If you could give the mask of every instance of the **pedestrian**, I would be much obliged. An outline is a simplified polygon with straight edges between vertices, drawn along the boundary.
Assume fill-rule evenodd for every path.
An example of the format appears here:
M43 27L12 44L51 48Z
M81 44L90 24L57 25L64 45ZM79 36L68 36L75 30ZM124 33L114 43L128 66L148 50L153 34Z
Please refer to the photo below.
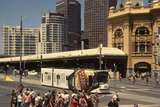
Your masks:
M59 96L57 100L56 101L56 106L54 107L64 107L64 98L63 100L62 96Z
M31 97L29 93L27 92L25 92L25 95L23 97L24 107L29 107L31 102Z
M92 95L92 96L94 107L98 107L99 103L99 97L97 91L96 93Z
M36 97L35 98L35 103L36 107L42 107L42 98L39 93L38 93Z
M137 83L136 82L136 76L135 75L131 76L133 77L133 84Z
M84 96L82 95L80 95L79 102L79 107L88 107L87 101L86 100Z
M72 97L70 101L69 107L78 107L78 100L76 95L74 95L76 94L72 95Z
M15 90L12 90L11 97L11 107L17 107L17 96Z
M118 101L117 100L117 96L115 95L113 95L111 100L108 104L108 107L119 107Z
M156 78L156 86L158 86L159 82L159 78Z
M134 104L134 107L138 107L138 104Z
M154 74L155 81L156 85L154 86L158 86L159 82L159 72L155 71Z
M146 75L146 85L148 85L149 81L149 77L150 76Z
M22 93L23 89L24 89L24 85L23 84L19 84L16 89L17 94L18 93Z
M62 97L63 97L64 101L64 107L68 107L69 101L69 95L65 90L64 93Z
M54 107L56 102L55 99L55 95L52 94L50 99L49 102L49 107Z
M88 107L94 107L93 101L91 95L89 94L87 98L87 101Z
M42 107L49 107L49 100L50 100L48 95L44 95L43 100Z
M122 80L122 74L120 72L119 77L120 83Z
M17 107L22 107L23 96L21 92L17 97Z
M118 98L116 99L119 103L120 100L120 98L118 92L118 91L116 91L115 96Z

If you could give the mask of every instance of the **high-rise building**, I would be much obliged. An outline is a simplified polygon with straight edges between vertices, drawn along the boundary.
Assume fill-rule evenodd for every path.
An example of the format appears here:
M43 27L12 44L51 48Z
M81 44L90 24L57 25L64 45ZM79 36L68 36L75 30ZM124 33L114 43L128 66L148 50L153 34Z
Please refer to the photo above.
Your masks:
M80 47L80 42L81 26L81 7L80 3L76 0L62 0L56 3L56 12L59 13L64 14L65 20L65 47L66 49L64 50L72 50L79 49Z
M43 16L42 15L41 31L41 51L38 52L45 53L50 53L63 51L64 39L64 16L63 14L55 13L48 13Z
M3 55L4 51L3 50L3 34L2 36L3 31L3 27L0 27L0 55Z
M107 34L106 32L107 28L106 30L107 22L106 17L108 16L108 12L107 11L109 7L109 0L85 0L85 4L84 17L84 35L87 36L89 43L89 48L93 48L97 47L101 44L103 44L103 46L107 46Z
M109 0L109 7L113 7L112 6L116 7L117 3L117 0Z
M37 44L39 39L40 29L38 28L31 28L23 27L22 32L22 36L21 33L20 26L13 27L9 26L3 26L3 43L4 55L14 56L25 55L37 54L37 48L38 44Z
M148 0L150 4L153 0Z

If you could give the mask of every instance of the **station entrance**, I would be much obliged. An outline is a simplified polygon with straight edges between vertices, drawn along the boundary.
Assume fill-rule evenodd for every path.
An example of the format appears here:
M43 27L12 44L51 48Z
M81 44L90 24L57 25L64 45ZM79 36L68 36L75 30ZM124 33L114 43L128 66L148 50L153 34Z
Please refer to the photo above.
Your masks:
M135 73L139 76L143 76L141 75L146 74L144 75L149 74L151 73L151 64L144 62L140 62L136 64L135 63L134 69Z

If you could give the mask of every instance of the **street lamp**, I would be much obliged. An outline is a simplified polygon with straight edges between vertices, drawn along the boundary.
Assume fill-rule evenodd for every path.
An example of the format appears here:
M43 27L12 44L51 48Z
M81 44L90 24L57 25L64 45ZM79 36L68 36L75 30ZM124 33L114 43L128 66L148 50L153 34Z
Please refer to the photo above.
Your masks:
M154 42L154 52L153 50L154 54L153 52L154 57L155 67L154 69L157 70L158 61L159 51L159 36L156 32L154 35L155 35Z
M103 44L100 44L99 47L99 70L102 70L102 52Z
M115 63L113 64L114 70L113 69L114 74L114 79L116 79L117 66Z
M42 63L43 58L42 60L43 57L41 53L40 58L40 66L42 69L42 65L43 61Z
M19 74L20 76L19 81L21 85L22 81L22 77L23 73L22 68L22 50L23 52L22 43L22 35L23 37L22 28L22 17L21 15L20 28L20 63L19 68L20 66Z

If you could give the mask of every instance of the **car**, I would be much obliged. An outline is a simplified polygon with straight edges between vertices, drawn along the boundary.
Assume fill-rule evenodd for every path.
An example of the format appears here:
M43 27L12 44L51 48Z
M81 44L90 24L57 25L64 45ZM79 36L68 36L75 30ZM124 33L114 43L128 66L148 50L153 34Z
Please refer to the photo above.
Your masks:
M34 76L39 74L34 70L32 70L28 72L28 75L31 75Z

